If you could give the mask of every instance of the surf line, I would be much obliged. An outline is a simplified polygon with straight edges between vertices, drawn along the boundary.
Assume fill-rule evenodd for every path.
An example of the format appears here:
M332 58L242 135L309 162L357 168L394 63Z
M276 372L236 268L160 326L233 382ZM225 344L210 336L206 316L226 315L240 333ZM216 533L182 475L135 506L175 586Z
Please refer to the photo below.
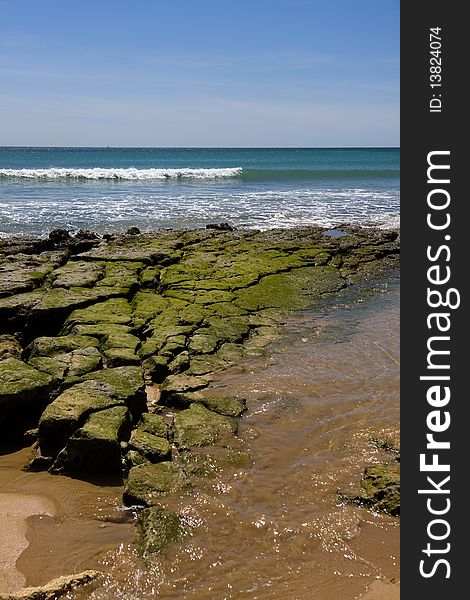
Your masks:
M451 565L448 554L450 550L451 519L449 513L451 509L451 466L448 454L450 443L448 432L451 421L451 411L447 410L451 399L451 339L450 332L452 321L450 311L458 308L460 304L460 294L457 288L448 286L451 279L451 236L447 231L451 222L451 195L447 189L450 185L450 150L432 151L427 154L427 183L432 186L427 196L427 225L431 231L439 233L440 245L428 245L426 253L428 262L426 300L426 325L431 334L427 339L426 374L419 377L420 381L427 382L429 386L426 392L426 428L426 451L419 456L419 472L426 475L428 489L419 489L418 494L426 496L426 509L429 515L426 531L428 540L422 552L427 558L420 561L419 572L422 577L430 578L436 575L450 579ZM441 157L447 162L441 163Z

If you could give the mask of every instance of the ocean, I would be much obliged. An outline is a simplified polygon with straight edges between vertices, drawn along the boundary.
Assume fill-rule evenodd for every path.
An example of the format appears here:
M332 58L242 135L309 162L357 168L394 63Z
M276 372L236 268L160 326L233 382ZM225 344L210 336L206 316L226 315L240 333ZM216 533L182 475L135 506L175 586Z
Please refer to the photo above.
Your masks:
M197 228L212 223L229 222L232 226L262 229L308 225L334 226L346 222L379 227L399 227L399 169L400 153L398 148L258 148L250 149L220 148L112 148L0 147L0 236L21 235L47 235L53 228L62 227L71 231L89 229L99 233L123 231L133 225L144 231L165 228Z

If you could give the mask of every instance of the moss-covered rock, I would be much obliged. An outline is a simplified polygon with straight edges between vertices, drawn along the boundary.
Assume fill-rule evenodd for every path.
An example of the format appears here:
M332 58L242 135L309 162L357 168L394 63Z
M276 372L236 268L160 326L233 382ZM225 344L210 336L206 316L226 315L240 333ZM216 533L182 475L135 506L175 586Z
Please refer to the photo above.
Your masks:
M185 452L181 454L181 459L184 465L185 471L192 477L214 477L222 471L229 469L247 469L251 464L251 456L248 451L231 448L223 448L216 446L211 448L206 447L202 449L194 449L190 452Z
M86 308L73 311L67 320L64 325L64 332L68 332L74 327L79 324L93 324L102 323L128 325L131 321L131 307L128 301L124 298L113 298L102 302L97 302Z
M0 362L0 431L1 435L9 438L14 437L18 428L20 432L35 426L37 420L48 400L52 377L15 358L9 358Z
M153 288L157 285L161 269L157 267L147 267L142 271L141 276L141 284L143 288Z
M142 464L146 464L150 463L150 460L142 455L141 453L135 450L131 449L126 454L124 457L124 461L125 469L129 471L130 469L134 467Z
M183 469L179 464L169 461L165 461L154 464L143 464L132 468L129 472L123 494L123 500L126 505L137 505L150 506L158 504L161 499L161 496L165 494L187 490L191 488L190 480Z
M138 288L139 282L139 275L144 267L143 262L119 261L104 263L105 270L104 275L97 283L97 287L105 286L108 287L115 287L127 290L128 293Z
M0 255L0 297L28 292L42 285L47 277L53 270L61 264L62 259L52 253L44 253L37 255L18 253L19 254ZM10 244L8 250L13 250Z
M174 512L167 510L160 506L154 506L143 510L139 516L139 546L141 555L145 558L162 554L170 545L180 540L183 536L185 532L185 528L179 516Z
M133 449L137 451L151 462L157 462L170 459L171 457L171 446L166 438L157 436L137 428L128 445Z
M70 362L66 373L68 378L69 377L75 378L97 370L102 366L102 357L99 351L93 347L89 347L81 349L75 351L70 354Z
M400 516L400 465L398 461L393 462L370 465L365 468L363 476L360 483L362 489L356 494L341 494L343 498L350 502L357 504L361 506L368 507L385 512L393 516Z
M204 388L210 383L210 377L204 376L194 376L184 374L171 375L166 378L161 387L161 397L162 401L166 401L173 402L177 396L192 391Z
M163 416L155 414L148 413L144 413L141 417L141 421L139 422L137 430L149 433L155 436L167 438L168 436L168 427Z
M47 240L0 241L0 358L29 360L30 375L37 372L48 382L39 396L30 390L26 396L41 412L59 391L63 402L64 389L87 383L89 395L80 410L73 403L58 429L64 428L58 439L51 438L50 452L58 452L96 413L117 407L130 409L134 425L147 408L144 383L154 392L148 403L153 407L191 407L176 417L175 435L180 447L228 443L236 428L234 420L243 412L244 403L234 398L200 398L200 391L210 383L213 372L262 353L267 344L277 338L290 310L312 307L324 294L330 294L353 282L383 273L397 264L397 233L342 225L343 236L330 236L324 228L314 227L266 231L217 231L213 230L161 231L149 234L115 235L105 241L85 235L85 245L62 231ZM133 435L139 448L123 447L128 468L152 455L146 446L153 440L152 436L168 439L166 427L163 435L144 428L144 418ZM47 449L47 423L53 421L46 412L40 428L40 439ZM37 416L27 408L30 427L35 427ZM41 252L59 245L61 250ZM29 345L24 352L18 343ZM20 332L15 343L11 335Z
M239 316L233 316L225 318L221 318L216 316L207 318L204 323L206 327L198 331L202 334L212 335L221 341L238 342L247 337L249 330L249 324L248 317L241 315Z
M197 376L205 375L224 368L228 366L228 363L221 358L218 354L213 355L192 356L189 367L186 371L188 375Z
M318 266L298 268L288 272L266 276L256 285L237 291L235 304L243 308L254 311L269 308L276 308L286 310L309 308L322 294L335 292L345 287L346 283L337 269L331 266Z
M212 353L217 347L220 342L216 334L198 333L193 335L190 339L189 344L189 348L190 352L198 354Z
M10 332L14 332L19 331L24 328L29 321L29 317L32 309L35 305L39 304L45 294L44 290L40 289L31 292L21 293L6 297L0 298L0 321L3 331Z
M233 437L237 431L238 425L235 419L218 414L208 409L199 403L193 403L189 408L182 411L176 415L173 423L174 443L180 448L191 448L216 444L223 445L230 445L233 441Z
M67 264L55 270L52 283L52 287L61 287L65 288L76 287L93 287L96 282L104 276L104 265L99 263L89 263L82 261L69 261Z
M83 425L91 413L124 404L124 399L115 395L114 390L109 384L96 381L87 381L71 387L58 396L44 411L39 421L38 439L42 454L46 456L55 456L65 445L70 436Z
M143 379L142 368L135 366L122 366L120 367L103 369L99 371L88 373L80 378L81 381L94 381L106 385L113 395L117 398L124 401L131 410L133 414L140 414L146 410L145 388Z
M128 409L122 405L92 413L81 428L74 432L52 466L52 472L87 473L120 474L122 466L120 441L128 439L131 429L131 423Z
M142 365L144 376L149 380L156 383L160 383L164 381L164 380L168 374L168 363L172 360L168 357L159 355L153 355L143 360Z
M240 417L242 413L246 410L246 400L238 398L234 396L211 396L202 398L198 401L208 409L223 415L233 417Z
M117 367L127 365L140 365L140 359L135 352L140 344L139 338L129 333L115 332L108 335L104 340L101 347L106 365L109 368Z
M228 342L222 344L217 352L217 356L228 365L231 364L237 363L245 357L246 353L245 347L246 343L243 346L239 344Z
M113 332L108 335L103 343L101 347L104 351L113 348L130 348L135 351L140 343L140 339L137 337L128 333L117 332Z
M168 365L169 373L174 374L180 373L184 371L189 367L190 363L189 355L187 351L183 351L176 355L176 356Z
M100 368L102 363L102 358L101 354L96 347L85 347L66 354L59 354L52 356L38 356L29 360L29 364L41 371L51 375L55 382L59 382L64 379L71 378L73 379Z
M25 353L29 358L42 357L51 357L60 354L65 354L80 349L91 347L99 347L99 340L91 336L79 335L65 335L54 337L38 337L27 347Z
M83 307L91 305L91 310L95 306L105 304L107 299L116 299L123 294L122 290L115 288L96 287L91 289L87 288L56 288L45 292L37 303L33 303L28 316L29 329L37 335L47 335L47 332L58 333L60 327L64 320L72 311L79 310ZM70 333L66 329L63 333ZM82 321L85 322L97 322L95 321Z
M167 299L153 291L142 290L136 293L132 301L133 315L133 321L137 327L141 327L160 314L168 307L169 303Z
M103 356L107 367L110 368L129 365L140 365L140 359L131 348L112 348L103 352Z

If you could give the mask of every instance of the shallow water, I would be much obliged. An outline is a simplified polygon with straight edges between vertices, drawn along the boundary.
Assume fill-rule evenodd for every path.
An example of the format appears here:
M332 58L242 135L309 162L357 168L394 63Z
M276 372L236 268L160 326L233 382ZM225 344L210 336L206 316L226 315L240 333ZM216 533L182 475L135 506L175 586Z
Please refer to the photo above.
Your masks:
M16 562L29 584L40 583L57 575L98 567L106 572L105 580L95 589L78 590L70 598L100 600L163 598L220 599L352 600L363 594L375 579L391 580L399 577L399 519L341 503L336 491L352 490L358 483L365 464L391 458L371 443L370 438L387 437L397 443L399 435L399 288L396 280L359 289L362 300L349 290L321 311L297 313L288 323L285 337L273 347L273 353L268 359L254 359L221 374L213 384L218 392L237 393L248 399L248 409L240 424L240 435L251 452L252 463L249 468L222 472L215 479L202 481L192 494L166 498L166 505L183 513L194 533L153 563L145 565L137 558L130 523L132 512L119 511L120 488L98 488L88 483L42 474L23 474L9 477L9 491L49 496L57 506L55 517L29 517L28 534L30 545ZM0 473L6 473L2 466L7 457L0 457Z

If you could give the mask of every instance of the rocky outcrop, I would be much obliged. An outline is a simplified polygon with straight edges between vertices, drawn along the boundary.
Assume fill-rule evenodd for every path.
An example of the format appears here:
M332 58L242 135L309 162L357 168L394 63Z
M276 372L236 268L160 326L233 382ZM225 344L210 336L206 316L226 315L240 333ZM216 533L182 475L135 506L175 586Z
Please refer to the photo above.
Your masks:
M102 239L86 231L73 236L63 229L52 232L49 239L0 241L0 443L13 434L19 441L25 430L38 427L36 449L28 468L82 476L112 475L125 478L124 502L153 507L164 494L189 490L192 477L249 463L249 455L236 443L237 421L246 406L242 398L208 395L207 389L215 372L262 353L264 347L278 336L290 310L308 308L356 281L381 275L398 265L398 232L343 226L339 236L318 227L265 231L235 231L223 224L203 230L141 233L136 230ZM147 402L145 386L152 390L154 400ZM379 477L371 471L366 480Z

